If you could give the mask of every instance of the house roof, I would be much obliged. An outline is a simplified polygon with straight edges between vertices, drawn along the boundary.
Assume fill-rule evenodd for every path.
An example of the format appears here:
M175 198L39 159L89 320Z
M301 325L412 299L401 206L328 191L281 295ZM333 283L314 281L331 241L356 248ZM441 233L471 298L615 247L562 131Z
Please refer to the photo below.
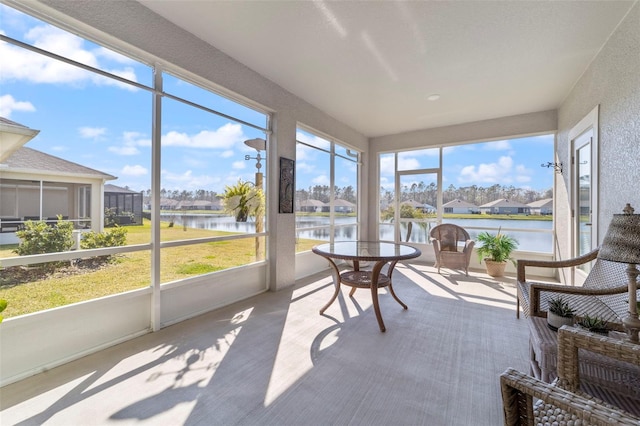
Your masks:
M229 2L190 0L176 1L138 0L142 5L309 103L366 136L374 137L529 113L555 110L564 100L616 28L636 2L632 1L348 1L291 1ZM431 102L428 97L439 93L441 99ZM320 57L326 66L314 66ZM288 58L284 62L273 58ZM111 19L120 19L116 13Z
M478 207L474 204L463 200L458 199L454 199L444 204L443 207L462 208L476 208Z
M136 194L140 194L140 192L135 191L131 190L111 184L105 184L104 187L104 192L107 193L117 193Z
M300 206L305 207L321 207L325 205L326 204L318 200L312 199L307 199L309 200L304 200L300 202Z
M552 198L548 198L546 199L539 200L526 204L530 207L535 208L552 208L553 204L553 200Z
M108 180L118 179L114 176L55 156L30 148L22 147L17 150L0 164L2 171L8 171L32 174L43 173L65 175L75 175L95 178L96 177Z
M343 199L335 199L334 202L334 206L345 207L355 207L355 204Z
M164 206L175 206L179 204L179 201L177 200L172 199L168 198L161 198L160 200L160 204Z
M527 205L519 202L506 199L502 198L504 199L500 199L484 204L480 206L481 208L498 207L498 208L503 207L530 207Z
M4 117L0 117L0 164L4 162L11 155L38 134L39 130L31 129L23 125L8 119Z

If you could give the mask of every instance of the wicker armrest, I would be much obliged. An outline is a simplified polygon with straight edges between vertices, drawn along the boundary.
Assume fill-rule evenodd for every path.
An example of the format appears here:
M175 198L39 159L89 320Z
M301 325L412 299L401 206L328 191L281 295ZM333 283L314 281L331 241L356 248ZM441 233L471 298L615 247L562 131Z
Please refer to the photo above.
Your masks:
M598 296L607 295L619 294L628 292L628 288L626 285L622 286L606 288L591 288L577 287L558 284L530 283L529 286L530 308L530 315L542 317L546 317L546 312L541 310L541 292L547 292L570 295Z
M594 334L580 328L563 326L558 332L558 376L560 379L560 385L569 390L575 390L580 388L579 365L580 361L579 356L579 348L611 358L615 360L635 365L640 367L640 344L634 343L626 340L618 339L603 335Z
M568 259L551 261L535 260L521 259L517 261L517 280L522 283L526 282L526 267L529 266L536 267L559 268L577 266L591 261L597 258L598 249L596 249L579 257Z
M605 426L616 425L638 425L640 418L602 403L596 399L589 398L584 395L565 390L553 384L546 383L511 368L505 371L500 377L504 414L504 424L508 426L525 425L529 426L538 424L536 420L542 422L542 418L548 414L546 412L534 411L533 398L537 398L545 403L565 412L564 418L579 419L589 425ZM534 414L538 414L538 420ZM553 415L557 414L554 409Z

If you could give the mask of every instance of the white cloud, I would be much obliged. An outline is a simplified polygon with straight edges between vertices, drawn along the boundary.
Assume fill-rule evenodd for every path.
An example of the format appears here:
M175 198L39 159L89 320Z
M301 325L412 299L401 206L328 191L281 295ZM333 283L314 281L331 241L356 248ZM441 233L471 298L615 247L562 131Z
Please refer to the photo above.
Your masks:
M394 176L395 174L395 165L394 156L390 155L386 155L381 158L380 163L380 174L383 175L390 176Z
M162 136L162 142L163 146L175 146L195 148L231 149L236 143L241 142L246 139L243 133L241 125L237 124L227 123L215 131L205 130L193 135L172 131Z
M148 170L144 167L140 165L128 165L124 166L120 173L126 176L141 176L146 175L148 174Z
M296 170L300 173L310 173L314 172L316 168L314 164L311 164L306 162L302 162L298 161L296 164Z
M3 80L18 80L36 83L59 83L70 84L81 87L88 83L103 85L113 85L131 90L137 90L136 88L105 77L100 76L63 62L16 47L4 42L0 42L0 55L3 59ZM134 68L126 67L121 69L109 67L99 62L97 52L103 60L109 57L101 51L89 51L85 48L83 39L47 24L31 28L25 35L25 39L35 46L90 66L104 70L137 82Z
M511 157L503 156L495 163L482 163L477 166L473 165L463 167L458 178L459 182L464 183L474 182L475 183L510 183L515 179L512 177L513 167L513 161Z
M420 168L420 162L415 158L411 157L399 156L398 159L398 170L414 170Z
M313 135L309 135L301 132L296 132L296 139L299 141L304 142L310 145L321 148L326 149L330 149L330 142L325 139Z
M312 179L312 183L316 185L329 185L330 181L328 177L325 175L320 175Z
M92 139L96 139L106 134L106 128L90 127L82 127L77 130L82 138Z
M299 161L303 161L309 159L312 153L313 149L304 145L298 144L296 144L296 159Z
M232 163L232 168L236 170L246 169L246 162L244 161L236 161Z
M222 180L218 177L207 175L194 175L192 171L188 170L180 174L171 172L163 169L161 173L162 186L166 188L187 189L189 190L200 189L208 187L217 186Z
M147 147L151 146L151 139L145 138L143 134L139 132L129 131L125 131L122 135L122 146L117 146L113 145L108 147L109 151L118 155L128 156L140 154L138 147Z
M30 102L26 101L19 101L15 100L12 95L2 95L0 98L0 116L7 118L10 118L13 111L32 112L36 111L35 107ZM4 69L4 62L3 67Z
M118 155L126 156L130 156L139 154L141 152L134 146L108 146L108 151Z
M489 142L482 144L484 150L493 151L498 151L511 150L512 148L510 142L507 140L500 140L502 141Z
M225 150L227 151L223 151L220 155L221 158L229 158L231 157L236 153L232 150Z

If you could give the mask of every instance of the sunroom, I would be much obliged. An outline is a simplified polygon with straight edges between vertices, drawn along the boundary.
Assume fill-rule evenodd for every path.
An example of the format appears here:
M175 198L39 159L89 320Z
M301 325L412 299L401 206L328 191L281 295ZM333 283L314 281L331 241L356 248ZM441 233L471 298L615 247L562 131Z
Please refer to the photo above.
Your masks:
M424 230L445 220L446 189L453 183L467 187L510 183L504 180L480 181L480 163L466 168L467 183L453 182L447 160L459 150L486 143L536 144L550 168L537 166L536 175L551 179L550 192L538 198L553 198L553 214L545 217L548 229L512 229L523 243L516 258L565 259L587 252L601 243L612 215L629 203L639 209L640 153L640 51L640 4L636 1L596 2L365 3L299 2L75 2L49 1L2 1L2 56L16 58L1 81L9 118L41 130L33 148L67 149L73 161L120 178L113 184L149 193L149 221L128 231L127 246L44 254L27 258L11 254L11 246L0 252L2 269L109 255L128 260L110 265L112 272L83 279L98 292L76 298L60 290L61 305L12 314L11 293L1 289L9 304L0 328L0 385L5 386L66 363L248 299L292 291L297 282L328 272L326 261L309 250L321 241L384 240L408 243L423 251L415 265L433 265L433 251ZM240 222L228 215L214 223L204 222L199 211L167 211L161 207L199 199L213 203L241 183L265 196L265 212ZM303 172L314 173L316 180L287 194L282 170L293 159L296 179L302 181ZM409 218L400 215L402 202L411 199L436 207L433 214ZM322 201L330 208L321 216L297 208L295 197ZM43 105L30 100L30 85L44 84ZM54 140L40 138L46 130L63 128ZM473 256L471 269L482 274L483 265ZM542 250L526 245L541 234ZM493 163L506 169L511 165L497 156ZM567 277L559 273L544 278L563 282ZM345 200L350 208L341 210L335 200ZM495 200L476 198L476 207ZM243 143L263 139L264 147ZM67 87L61 75L74 80ZM45 81L57 72L59 80Z

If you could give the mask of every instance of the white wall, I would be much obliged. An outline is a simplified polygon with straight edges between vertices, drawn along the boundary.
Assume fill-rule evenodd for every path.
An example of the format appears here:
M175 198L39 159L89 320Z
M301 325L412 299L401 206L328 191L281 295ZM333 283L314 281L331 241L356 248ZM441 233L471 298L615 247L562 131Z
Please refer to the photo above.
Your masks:
M568 136L570 129L599 104L599 187L598 244L602 242L613 214L622 213L625 203L630 203L640 213L640 192L637 187L640 180L640 3L636 3L579 80L558 111L557 156L565 164L570 164L569 156L570 142ZM556 232L558 236L569 234L570 216L569 173L565 173L557 182L556 195ZM558 242L561 257L570 258L570 242L560 238Z

